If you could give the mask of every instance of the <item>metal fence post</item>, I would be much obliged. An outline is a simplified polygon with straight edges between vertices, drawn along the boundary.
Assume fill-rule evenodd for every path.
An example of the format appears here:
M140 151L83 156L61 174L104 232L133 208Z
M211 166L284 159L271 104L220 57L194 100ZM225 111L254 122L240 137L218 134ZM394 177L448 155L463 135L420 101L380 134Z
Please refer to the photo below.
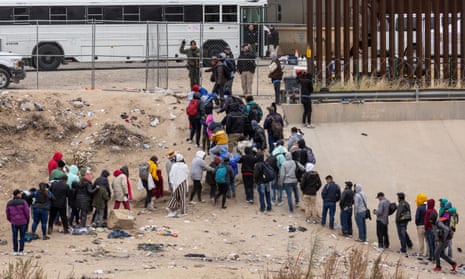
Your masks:
M147 20L146 27L146 47L145 64L145 91L148 92L148 75L149 69L148 71L149 55L149 23Z
M95 19L92 19L92 40L91 55L92 53L91 62L91 89L94 90L95 88L95 56L96 38L96 24Z
M36 60L36 89L39 89L39 23L37 19L36 24Z

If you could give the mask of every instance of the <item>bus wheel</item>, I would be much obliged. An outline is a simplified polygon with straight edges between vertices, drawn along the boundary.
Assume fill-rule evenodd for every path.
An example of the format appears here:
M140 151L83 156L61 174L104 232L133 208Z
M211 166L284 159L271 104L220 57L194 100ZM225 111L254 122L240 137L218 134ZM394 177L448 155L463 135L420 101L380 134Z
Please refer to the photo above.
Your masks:
M57 69L62 62L63 58L62 57L62 52L58 46L54 44L43 44L39 46L38 52L39 56L37 59L36 52L35 48L33 52L32 63L35 68L37 68L37 61L39 70L53 70Z
M10 76L7 70L3 69L0 69L0 88L2 89L7 88L10 82Z

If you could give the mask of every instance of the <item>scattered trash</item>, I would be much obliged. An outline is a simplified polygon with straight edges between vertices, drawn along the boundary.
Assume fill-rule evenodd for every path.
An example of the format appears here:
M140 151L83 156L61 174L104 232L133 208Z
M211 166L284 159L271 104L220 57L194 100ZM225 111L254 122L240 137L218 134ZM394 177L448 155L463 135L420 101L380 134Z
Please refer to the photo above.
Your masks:
M148 144L143 144L143 148L145 149L149 149L152 147Z
M118 238L123 238L130 237L132 236L128 233L124 231L117 229L113 229L112 232L109 233L107 237L111 239Z
M163 244L147 243L140 243L139 245L138 243L138 248L136 249L141 250L155 252L159 252L163 251Z
M126 112L124 112L119 116L123 119L127 119L129 117Z
M178 237L178 234L173 230L169 227L168 226L164 226L157 229L157 231L158 235L169 236Z
M289 232L296 232L296 228L294 226L290 225L286 227L286 230Z
M73 228L71 234L74 235L84 235L89 233L87 232L89 232L87 228L81 228L78 226Z
M155 119L151 120L150 125L151 127L155 127L160 124L160 122L158 118L153 118Z
M103 274L104 272L105 271L98 269L100 270L95 270L94 273L97 274Z
M35 102L34 105L35 108L39 111L43 111L44 110L42 106L43 105L38 104L40 103Z
M368 134L366 133L361 133L362 136L368 136Z
M206 256L205 254L191 253L187 253L189 254L185 254L184 257L200 258L205 258Z
M458 247L457 246L457 251L461 253L462 253L462 248Z
M300 226L296 229L299 231L304 232L308 230L304 227Z

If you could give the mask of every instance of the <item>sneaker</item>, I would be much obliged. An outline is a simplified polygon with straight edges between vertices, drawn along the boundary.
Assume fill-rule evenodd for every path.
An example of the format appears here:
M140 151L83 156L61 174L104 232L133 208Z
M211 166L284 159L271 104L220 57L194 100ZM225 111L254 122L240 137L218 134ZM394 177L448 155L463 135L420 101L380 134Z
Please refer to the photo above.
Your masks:
M315 128L315 126L311 124L306 125L306 128L310 128L311 129Z
M455 272L457 267L457 263L454 263L452 266L452 270L450 271Z
M227 208L227 206L223 206L220 208L225 209Z
M48 236L43 236L43 240L49 240L51 238Z
M19 252L18 255L21 256L25 256L28 254L25 252Z
M295 207L299 207L300 206L299 202L296 202L295 205Z
M280 202L276 205L280 207L281 206L283 206L284 202Z
M438 272L442 271L441 270L441 267L437 267L437 265L434 269L433 267L433 271Z
M18 256L18 252L13 252L12 255L14 256Z
M205 201L204 200L200 200L199 203L205 203Z
M193 201L189 201L189 204L194 205L197 203Z

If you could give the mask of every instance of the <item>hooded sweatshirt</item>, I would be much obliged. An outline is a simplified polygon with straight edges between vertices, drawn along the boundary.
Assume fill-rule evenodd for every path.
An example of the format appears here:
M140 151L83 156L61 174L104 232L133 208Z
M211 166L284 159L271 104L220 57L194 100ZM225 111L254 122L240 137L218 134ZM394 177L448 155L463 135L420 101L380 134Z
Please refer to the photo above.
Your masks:
M288 152L286 148L284 146L280 145L279 145L275 147L272 152L272 156L275 156L277 160L277 165L280 170L281 166L286 160L285 154Z
M194 180L198 180L198 181L202 180L203 171L205 170L213 172L215 169L209 166L204 160L205 154L207 154L203 151L199 150L200 151L197 151L195 156L192 162L190 173L191 179Z
M243 175L253 175L254 172L254 168L257 161L257 156L253 153L253 149L250 147L246 147L244 150L244 155L240 158L239 163L241 163L241 171Z
M442 198L438 201L440 201L439 216L440 217L442 217L444 213L446 204L449 202L447 198Z
M114 196L115 201L123 201L125 195L128 195L128 189L127 178L125 174L120 170L115 170L113 174L114 178L112 185Z
M424 225L425 231L432 230L433 228L433 226L438 216L438 213L434 207L435 206L435 202L434 199L429 199L427 202L427 209L425 213L424 220Z
M364 192L362 192L362 185L358 184L355 185L354 205L354 214L366 212L367 208L366 200L367 202L367 200L366 196Z
M316 196L317 191L321 188L322 184L319 174L315 171L313 170L314 166L313 164L307 162L306 167L306 171L303 175L302 177L300 186L302 191L304 195L307 195Z
M96 187L98 184L101 188L105 188L107 191L109 197L111 197L111 192L109 183L108 178L110 175L111 174L107 171L109 170L103 170L101 173L100 177L97 178L94 182L93 186Z
M58 167L58 163L56 163L60 160L62 160L63 156L61 152L55 152L52 158L48 163L48 172L49 176L51 175L52 171Z
M426 204L427 198L426 194L423 194L421 193L417 195L416 202L417 207L415 217L415 222L416 226L424 226L425 213L426 213L427 206Z
M173 192L176 190L179 185L186 181L189 175L189 170L187 164L183 162L179 161L174 163L173 162L169 176L171 184L172 184Z
M285 156L286 161L282 164L280 168L279 179L279 185L281 185L289 183L297 183L298 181L295 174L296 170L296 167L299 167L303 169L304 167L292 159L292 154L288 151Z
M73 182L80 182L80 180L78 175L78 171L79 171L77 166L75 165L71 165L69 169L69 171L67 175L68 177L67 184L70 188L71 190L71 186Z
M288 150L291 150L292 147L298 144L296 143L301 139L303 139L303 135L298 132L294 133L292 133L288 140Z

